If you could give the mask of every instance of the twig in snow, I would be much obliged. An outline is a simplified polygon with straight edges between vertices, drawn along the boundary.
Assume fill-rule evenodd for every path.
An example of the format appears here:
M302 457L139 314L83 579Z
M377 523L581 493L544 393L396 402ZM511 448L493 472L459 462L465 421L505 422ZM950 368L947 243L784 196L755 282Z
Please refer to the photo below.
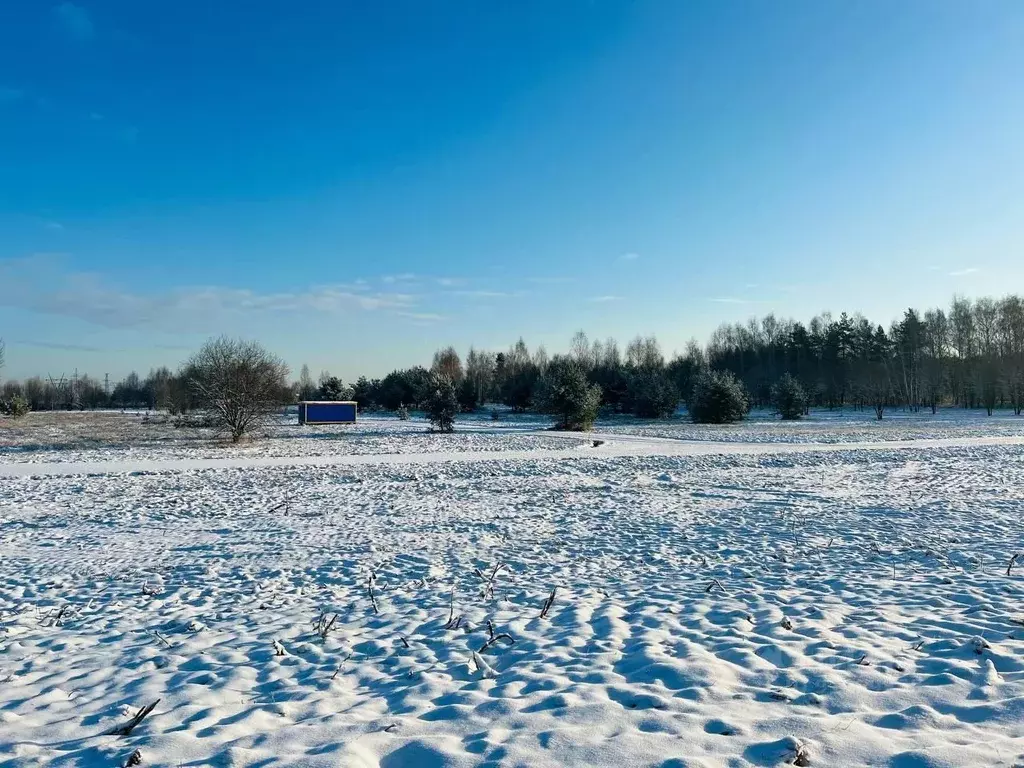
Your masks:
M328 621L328 614L323 610L314 624L316 633L322 640L326 640L329 633L335 624L339 614L335 613Z
M509 633L503 633L495 634L492 622L488 620L487 624L490 637L481 647L479 653L483 653L492 645L501 640L507 640L509 645L514 644L514 639Z
M489 576L485 576L483 572L479 568L475 569L475 574L482 580L486 582L482 588L481 597L489 597L493 598L494 594L494 581L498 572L506 566L500 562L495 564Z
M123 764L124 768L129 768L141 765L143 761L142 753L139 749L135 749L129 756Z
M341 659L341 664L338 665L338 669L335 670L331 678L333 680L337 677L339 672L341 672L341 668L345 666L346 661L353 656L350 652L348 655Z
M50 626L55 627L63 626L63 619L69 608L68 604L64 604L59 610L52 620ZM46 615L49 616L49 611Z
M457 618L454 612L454 587L453 585L450 596L450 610L448 619L445 625L446 630L458 629L461 625L462 617L460 614Z
M405 648L410 648L410 644L409 643L405 637L400 635L399 637Z
M722 592L728 592L717 578L713 578L706 588L704 592L709 593L714 587L718 587Z
M377 603L374 592L373 587L374 576L371 573L371 577L368 579L367 586L368 592L371 602L374 614L378 614L379 612L378 604Z
M159 632L153 629L150 634L154 636L168 647L172 647L172 644L168 640L161 636Z
M124 737L128 736L153 710L161 699L157 700L139 710L133 718L123 725L116 728L110 731L110 735L114 735Z
M1012 568L1017 561L1020 556L1019 552L1018 554L1011 555L1006 571L1006 577L1010 577Z
M553 605L555 599L557 587L553 587L551 592L549 596L543 605L542 610L540 614L540 618L545 618Z

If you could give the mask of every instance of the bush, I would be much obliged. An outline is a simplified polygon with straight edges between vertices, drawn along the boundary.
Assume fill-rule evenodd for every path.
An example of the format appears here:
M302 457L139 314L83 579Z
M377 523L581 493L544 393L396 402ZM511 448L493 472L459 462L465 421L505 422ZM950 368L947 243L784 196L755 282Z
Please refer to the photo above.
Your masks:
M424 408L434 429L441 432L453 432L455 417L459 409L459 404L454 384L449 378L441 375L433 375L431 381L431 390L424 403Z
M30 404L22 395L16 394L9 397L0 398L0 414L6 415L16 419L24 416L30 412Z
M790 374L786 372L772 388L772 401L783 420L798 420L804 415L807 405L807 397L800 383Z
M234 442L266 422L288 398L286 380L288 369L285 363L256 343L222 337L206 342L199 352L185 364L182 374L195 396L197 406L209 414L220 429L229 433Z
M651 371L638 373L629 383L628 399L629 409L634 416L645 418L662 418L672 415L676 410L679 400L679 394L673 382L663 373Z
M710 423L715 424L730 423L743 419L749 408L749 401L744 387L730 371L711 371L701 372L696 378L693 391L689 403L689 409L692 420L697 423Z
M576 361L557 359L551 362L542 378L538 381L535 397L537 408L543 412L555 415L559 419L556 425L558 429L579 431L592 429L601 401L601 390L599 386L590 384L584 371Z

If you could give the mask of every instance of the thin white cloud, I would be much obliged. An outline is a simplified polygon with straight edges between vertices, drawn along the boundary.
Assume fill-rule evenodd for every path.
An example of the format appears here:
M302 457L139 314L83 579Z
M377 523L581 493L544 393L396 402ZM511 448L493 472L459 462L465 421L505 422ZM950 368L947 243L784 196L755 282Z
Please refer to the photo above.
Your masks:
M731 304L743 304L750 303L750 300L736 297L716 297L709 300L716 303Z
M413 273L403 273L399 274L382 276L381 281L387 284L392 284L402 282L410 282L416 280L417 276Z
M441 277L436 279L437 284L443 287L453 287L465 284L466 280L461 278Z
M531 283L545 285L557 285L571 283L575 281L575 279L570 277L539 277L527 278L527 281Z
M635 252L629 252L621 255L619 258L624 261L634 261L639 259L640 255Z
M970 268L966 268L952 271L948 273L950 277L958 277L965 276L977 273L981 270L979 268L971 267Z
M605 303L621 301L622 297L613 295L602 295L600 296L591 297L588 301L595 303Z
M122 289L107 283L98 275L78 273L61 274L58 257L40 255L29 259L0 261L0 305L82 320L100 326L112 328L146 327L173 331L210 329L224 318L274 313L313 313L336 314L382 311L414 311L416 296L399 292L371 292L360 286L343 284L311 287L305 290L264 293L245 288L214 286L184 287L157 293L143 293Z
M12 343L21 346L41 348L64 351L95 352L103 351L98 347L86 345L67 343L50 342L38 340L26 340L12 339Z
M68 36L80 42L91 40L95 35L95 27L87 10L81 6L66 1L54 7L53 12L58 23Z
M427 322L436 322L446 319L443 315L425 312L413 312L401 311L396 313L398 316L426 323Z
M488 290L456 290L447 292L457 296L480 298L501 298L513 295L507 292Z

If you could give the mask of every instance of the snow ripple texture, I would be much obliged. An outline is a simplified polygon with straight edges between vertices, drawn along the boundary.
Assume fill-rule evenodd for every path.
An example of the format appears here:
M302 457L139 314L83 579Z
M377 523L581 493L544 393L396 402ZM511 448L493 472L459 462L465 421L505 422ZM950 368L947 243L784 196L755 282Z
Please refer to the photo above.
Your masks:
M0 477L0 765L114 766L139 750L142 765L195 766L769 766L1010 766L1024 763L1024 568L1009 558L1023 550L1024 454L1019 444L746 455L529 458L429 465L271 467L63 477ZM160 702L128 736L111 735L145 705Z

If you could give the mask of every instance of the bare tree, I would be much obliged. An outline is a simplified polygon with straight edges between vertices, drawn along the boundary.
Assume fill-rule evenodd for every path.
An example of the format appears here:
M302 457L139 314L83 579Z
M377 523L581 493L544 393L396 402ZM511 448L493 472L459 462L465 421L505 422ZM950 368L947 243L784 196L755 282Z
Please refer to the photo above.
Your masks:
M301 370L297 388L298 392L298 398L301 400L311 400L316 396L317 388L313 381L308 364L303 364ZM324 379L322 374L321 379Z
M461 383L463 376L463 369L460 357L454 347L450 346L435 352L431 369L431 372L447 378L454 384Z
M195 394L199 407L208 411L218 427L230 434L234 443L265 422L285 400L288 370L284 362L257 343L222 337L208 341L185 365L182 374Z
M475 391L477 403L483 403L490 392L494 371L494 356L488 353L477 350L471 347L467 355L465 369L465 377L471 384Z

